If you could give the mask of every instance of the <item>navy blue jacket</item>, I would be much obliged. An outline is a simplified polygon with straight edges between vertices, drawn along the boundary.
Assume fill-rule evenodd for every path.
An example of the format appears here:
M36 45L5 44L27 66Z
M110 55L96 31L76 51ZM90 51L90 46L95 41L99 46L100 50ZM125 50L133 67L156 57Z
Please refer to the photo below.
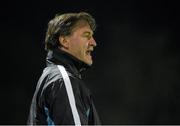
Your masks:
M47 66L43 71L43 72L38 82L32 101L28 120L28 124L54 124L63 125L67 124L69 125L73 125L75 124L70 106L69 100L67 94L67 92L65 88L65 85L59 70L56 65L63 65L68 73L71 83L74 94L75 101L77 109L80 119L82 125L95 125L100 124L100 120L98 115L94 104L92 95L88 88L86 86L81 77L81 71L85 70L88 66L74 57L64 52L57 49L53 51L49 51L47 57Z

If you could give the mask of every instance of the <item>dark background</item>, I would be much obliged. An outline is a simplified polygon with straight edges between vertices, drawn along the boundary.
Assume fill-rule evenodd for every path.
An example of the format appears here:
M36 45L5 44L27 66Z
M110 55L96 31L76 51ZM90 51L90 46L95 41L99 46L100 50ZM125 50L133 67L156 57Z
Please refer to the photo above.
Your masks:
M94 54L94 65L85 74L85 80L95 97L95 103L101 118L103 124L180 124L180 71L179 26L180 18L179 13L180 11L178 2L173 1L155 0L148 1L144 0L105 1L65 0L31 0L27 1L7 0L0 3L0 28L1 34L0 47L1 69L0 112L0 124L26 124L31 99L35 89L36 83L45 65L45 60L46 54L43 43L48 21L57 13L86 11L92 14L97 21L98 27L95 36L98 45Z

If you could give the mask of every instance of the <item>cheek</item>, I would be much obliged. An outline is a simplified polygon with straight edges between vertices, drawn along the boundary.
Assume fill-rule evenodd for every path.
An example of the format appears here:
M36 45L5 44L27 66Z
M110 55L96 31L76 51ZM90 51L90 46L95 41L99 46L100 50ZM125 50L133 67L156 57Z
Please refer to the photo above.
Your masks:
M69 48L70 50L74 50L78 44L78 40L76 39L74 39L72 38L69 43Z
M71 43L69 45L69 49L73 54L77 55L81 55L82 51L82 46L80 42L78 41L71 41Z
M86 52L88 47L88 42L87 42L82 38L72 38L70 43L69 44L69 49L77 55L82 55L80 56L85 55Z

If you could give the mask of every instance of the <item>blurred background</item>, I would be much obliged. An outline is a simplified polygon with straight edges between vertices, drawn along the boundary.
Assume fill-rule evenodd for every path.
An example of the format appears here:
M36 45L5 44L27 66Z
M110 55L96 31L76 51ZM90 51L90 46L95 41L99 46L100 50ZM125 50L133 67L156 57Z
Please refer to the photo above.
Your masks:
M45 65L45 60L46 54L43 44L48 21L53 18L56 13L75 12L85 11L91 13L96 20L98 25L95 37L98 45L94 54L94 63L91 69L85 72L84 76L88 86L94 94L95 102L97 108L103 124L180 124L180 51L179 34L180 10L178 2L173 1L155 0L148 1L140 0L125 0L119 1L113 0L109 1L79 0L74 1L68 0L45 0L13 1L7 0L0 4L0 28L1 38L0 42L1 70L0 107L0 124L26 124L31 100L38 80Z

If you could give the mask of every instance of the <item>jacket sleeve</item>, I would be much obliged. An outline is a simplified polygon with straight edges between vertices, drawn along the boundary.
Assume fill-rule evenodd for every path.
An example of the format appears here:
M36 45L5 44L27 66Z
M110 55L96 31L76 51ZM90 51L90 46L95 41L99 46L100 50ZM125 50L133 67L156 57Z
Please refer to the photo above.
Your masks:
M44 110L47 118L46 120L48 124L55 124L62 125L60 124L66 125L64 124L73 125L74 123L74 122L71 110L69 103L67 94L66 90L65 85L62 79L59 80L52 83L54 84L50 84L45 91L45 95L44 93L45 99Z

